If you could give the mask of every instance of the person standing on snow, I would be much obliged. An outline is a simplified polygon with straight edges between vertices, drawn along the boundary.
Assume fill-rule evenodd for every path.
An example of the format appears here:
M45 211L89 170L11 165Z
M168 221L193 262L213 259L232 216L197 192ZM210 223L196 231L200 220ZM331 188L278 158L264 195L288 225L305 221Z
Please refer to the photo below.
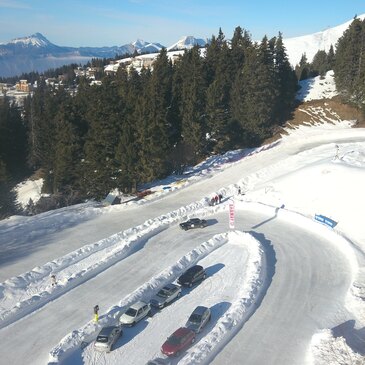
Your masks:
M94 321L97 322L98 322L99 317L98 313L99 309L99 306L97 305L95 306L94 307Z
M56 286L57 284L57 282L55 274L53 274L49 277L51 278L51 283L52 287Z

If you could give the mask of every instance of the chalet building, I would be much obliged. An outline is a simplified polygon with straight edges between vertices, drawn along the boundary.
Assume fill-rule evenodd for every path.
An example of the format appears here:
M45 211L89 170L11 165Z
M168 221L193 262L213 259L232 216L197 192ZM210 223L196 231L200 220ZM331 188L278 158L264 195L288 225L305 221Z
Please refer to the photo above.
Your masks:
M27 80L20 80L20 81L16 83L16 89L17 91L26 92L30 92L30 85Z

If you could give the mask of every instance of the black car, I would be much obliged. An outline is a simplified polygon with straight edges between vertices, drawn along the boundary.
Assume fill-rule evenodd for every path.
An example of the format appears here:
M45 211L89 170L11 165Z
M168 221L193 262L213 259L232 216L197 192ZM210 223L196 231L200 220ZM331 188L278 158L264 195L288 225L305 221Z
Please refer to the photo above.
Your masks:
M191 287L197 282L204 280L206 278L206 274L205 270L202 266L198 265L195 265L187 270L187 271L178 278L178 283L181 285Z
M208 225L206 220L197 218L192 218L187 221L180 224L180 228L184 230L187 230L195 228L203 228L207 226Z

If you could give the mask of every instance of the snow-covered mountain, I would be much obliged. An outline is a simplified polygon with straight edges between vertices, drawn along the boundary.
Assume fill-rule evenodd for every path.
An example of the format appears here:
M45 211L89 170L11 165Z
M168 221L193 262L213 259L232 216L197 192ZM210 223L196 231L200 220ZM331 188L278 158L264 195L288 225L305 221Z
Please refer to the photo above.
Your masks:
M8 44L14 44L19 45L23 47L31 46L38 47L45 47L53 45L40 33L36 33L30 36L20 38L16 38L9 42ZM3 45L2 42L0 45Z
M0 44L0 77L4 77L18 75L24 72L37 71L41 72L47 69L61 66L65 64L76 63L84 64L92 58L110 58L116 55L121 55L132 54L136 52L141 54L150 53L158 53L164 46L159 43L151 43L139 39L134 42L120 46L104 47L78 47L80 48L58 46L52 43L40 33L36 33L30 36L15 39L7 43ZM284 38L284 42L290 62L294 66L299 63L301 56L305 53L309 62L311 61L318 50L322 50L329 51L331 44L335 47L337 42L352 21L352 19L347 22L338 26L319 32L313 34L291 38ZM203 47L208 43L203 39L190 36L184 36L177 42L167 48L168 51L173 51L189 49L196 45ZM361 20L365 18L365 14L358 16Z
M327 29L323 31L308 35L303 36L284 39L284 45L285 45L290 62L294 66L299 63L302 56L305 52L308 62L312 61L315 54L320 50L324 50L328 52L331 46L335 47L338 40L349 26L353 20L353 18L347 22L337 26ZM365 14L357 17L360 19L365 19Z
M35 71L41 72L51 68L56 68L66 64L76 63L83 64L87 62L92 58L110 58L116 55L121 55L137 53L152 53L159 52L163 46L157 43L146 42L142 40L138 40L132 43L120 46L104 47L78 47L80 48L59 46L52 43L40 33L32 34L34 35L14 39L7 43L0 44L0 77L5 77L17 75L28 72Z
M197 45L201 47L205 46L207 42L205 40L191 36L185 36L182 38L177 42L171 46L167 48L168 51L172 51L179 50L189 49Z

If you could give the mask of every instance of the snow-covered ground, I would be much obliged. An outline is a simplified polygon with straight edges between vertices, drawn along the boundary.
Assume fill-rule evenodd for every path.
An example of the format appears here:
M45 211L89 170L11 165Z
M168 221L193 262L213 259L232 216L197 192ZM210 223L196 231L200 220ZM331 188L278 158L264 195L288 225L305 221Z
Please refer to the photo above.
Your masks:
M13 217L0 222L0 353L3 364L145 364L149 359L162 358L170 364L242 364L272 364L288 365L303 364L365 364L365 228L362 224L365 211L365 130L351 128L352 122L335 119L331 122L291 129L279 141L257 149L233 151L221 156L213 156L180 176L174 176L147 186L153 193L142 200L106 207L91 203L65 208L31 217ZM204 265L208 278L196 287L183 289L181 298L131 328L127 328L111 354L95 353L92 342L103 325L118 323L118 317L136 300L148 300L166 283L174 282L183 271L196 263ZM161 345L174 330L183 325L196 305L210 306L213 319L197 338L197 342L177 358L167 359L160 352ZM324 79L310 82L298 97L307 100L330 97L335 94L332 73ZM209 222L207 228L184 232L179 229L178 223L194 216L203 217ZM216 192L224 196L222 203L212 208L207 203ZM92 308L96 303L101 307L99 323L92 322ZM230 230L228 214L231 203L235 209L235 228ZM329 218L335 227L318 222L318 216ZM19 189L19 201L32 194L29 189L23 194ZM57 285L52 288L50 274L56 274Z

